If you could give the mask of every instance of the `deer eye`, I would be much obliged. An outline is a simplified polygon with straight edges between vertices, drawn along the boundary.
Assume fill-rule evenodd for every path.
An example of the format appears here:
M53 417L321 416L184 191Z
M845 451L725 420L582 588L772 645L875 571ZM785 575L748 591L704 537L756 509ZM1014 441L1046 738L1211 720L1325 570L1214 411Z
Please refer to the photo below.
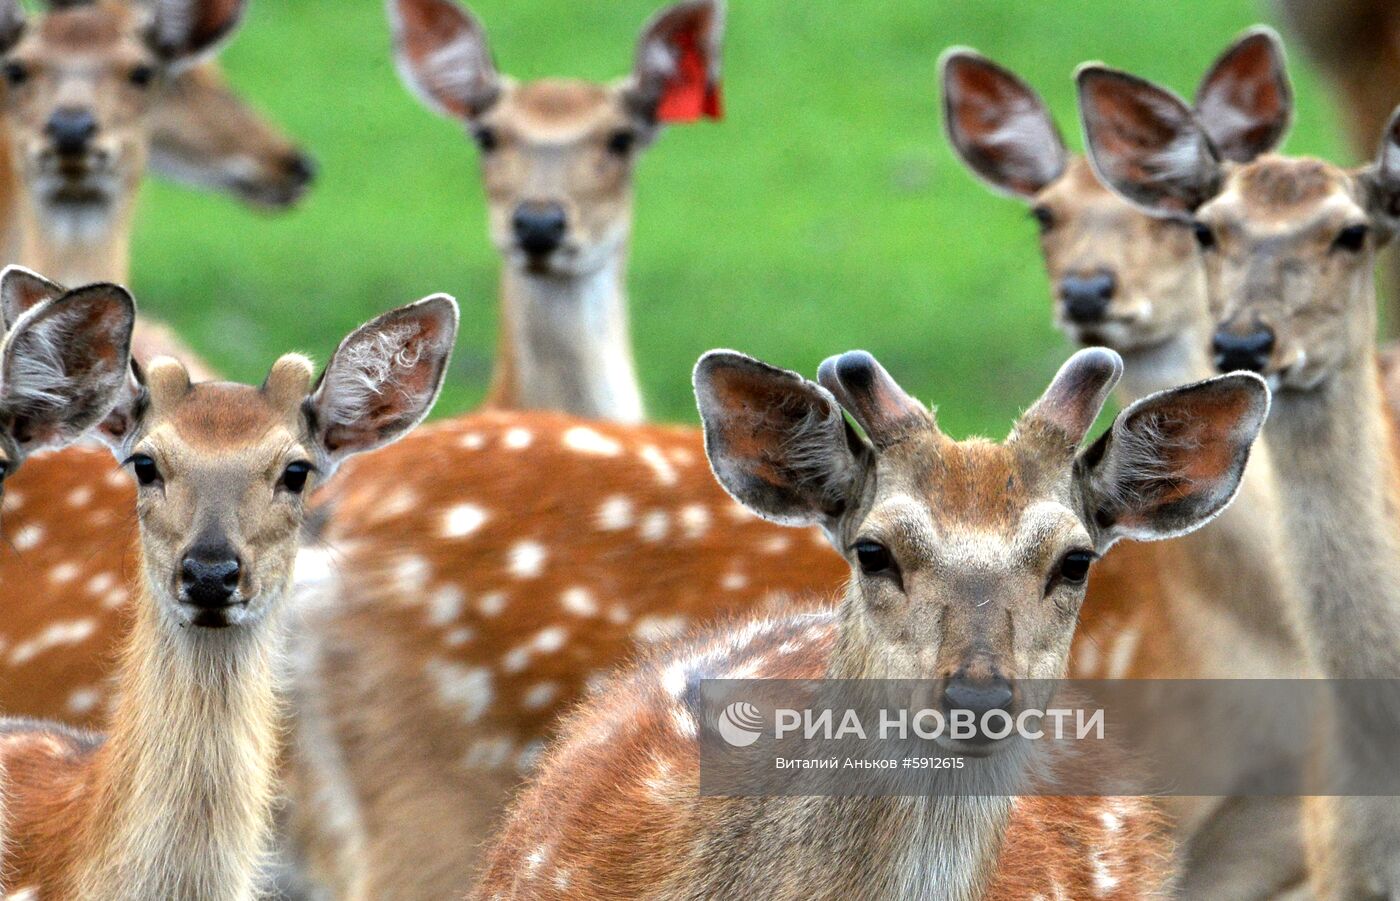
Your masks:
M1363 224L1356 224L1345 227L1341 230L1335 239L1334 246L1354 253L1360 251L1364 246L1369 230L1368 226Z
M1043 205L1039 205L1031 208L1031 216L1037 222L1039 229L1042 234L1049 231L1055 224L1055 218L1053 212L1047 207Z
M141 486L151 486L160 482L162 477L158 467L153 458L143 454L134 454L126 461L132 468L133 472Z
M499 137L497 133L494 129L487 127L482 127L474 130L472 135L473 139L479 148L483 153L490 153L496 150L499 145Z
M308 477L314 467L309 463L302 461L297 461L287 465L281 478L281 485L294 494L300 494L305 489Z
M886 547L876 542L870 541L860 541L855 546L856 557L863 573L873 575L890 572L894 568L894 564L892 556Z
M19 62L11 61L4 64L3 69L4 80L11 86L18 86L26 82L30 75L29 68Z
M153 82L155 75L155 69L151 66L142 64L132 68L128 74L128 79L132 85L143 88L148 86Z
M626 156L631 152L635 145L637 137L635 131L624 129L615 132L608 138L607 147L609 152L617 156Z
M11 465L9 461L5 460L0 460L0 481L3 481L10 473Z
M1054 582L1061 582L1073 585L1082 585L1086 580L1095 556L1092 551L1077 549L1068 552L1060 559L1051 580L1052 586Z
M1203 249L1208 250L1216 246L1216 241L1215 234L1209 226L1202 222L1197 221L1193 223L1194 236L1199 246Z

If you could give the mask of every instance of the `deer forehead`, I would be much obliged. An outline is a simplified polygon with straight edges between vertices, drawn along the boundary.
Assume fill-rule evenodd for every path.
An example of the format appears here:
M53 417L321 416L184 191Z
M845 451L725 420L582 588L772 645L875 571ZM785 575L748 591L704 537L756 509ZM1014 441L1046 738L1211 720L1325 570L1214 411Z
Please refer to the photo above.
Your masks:
M142 47L138 37L136 16L129 4L94 3L51 13L40 18L37 26L26 39L26 43L40 44L47 48L85 55L104 55L122 49L136 54Z
M588 136L606 125L620 123L623 114L615 92L607 87L589 82L560 79L546 79L512 86L489 116L494 121L509 122L516 133L532 142L556 144L566 144Z
M298 404L277 403L262 389L232 383L205 383L192 386L182 399L153 405L144 440L164 448L179 449L191 455L262 457L279 453L303 440L305 429Z
M1089 535L1079 517L1062 501L1047 499L1028 502L1012 520L988 521L982 518L942 514L926 500L900 494L879 503L867 519L868 524L877 524L882 533L893 536L905 551L930 564L935 570L956 573L980 572L1011 569L1043 562L1044 557L1074 539L1089 544ZM918 560L906 560L906 564L918 568Z
M1229 174L1222 193L1200 210L1200 218L1225 224L1233 224L1257 234L1268 235L1302 232L1321 223L1330 224L1339 219L1365 216L1364 208L1356 196L1354 179L1344 170L1324 161L1312 159L1293 159L1269 156L1237 168Z

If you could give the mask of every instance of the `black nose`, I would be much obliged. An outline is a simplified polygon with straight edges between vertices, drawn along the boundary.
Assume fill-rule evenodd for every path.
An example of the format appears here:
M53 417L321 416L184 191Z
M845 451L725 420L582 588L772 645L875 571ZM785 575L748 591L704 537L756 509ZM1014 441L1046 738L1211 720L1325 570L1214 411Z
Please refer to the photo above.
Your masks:
M1013 698L1012 684L1006 678L998 674L974 679L963 671L948 679L944 692L945 706L949 712L957 710L968 711L978 718L993 710L1010 710Z
M1081 324L1091 324L1102 321L1115 291L1116 281L1111 273L1099 272L1087 276L1075 275L1066 276L1060 283L1060 293L1064 304L1066 316L1070 321Z
M517 207L513 219L513 228L520 247L533 256L543 256L558 248L564 237L567 223L564 209L560 204L552 202L526 202Z
M296 153L285 159L284 168L287 176L300 186L308 185L314 181L317 173L317 165L314 159L307 155L300 153Z
M1213 346L1216 368L1223 373L1239 370L1261 372L1266 368L1275 345L1275 334L1271 328L1257 324L1252 331L1242 335L1225 328L1218 329L1213 338Z
M230 548L195 548L186 554L181 565L181 580L185 602L201 608L217 608L227 606L238 584L241 568L240 561Z
M91 111L84 108L64 107L56 110L51 114L45 129L59 154L74 155L84 152L97 130L97 122Z

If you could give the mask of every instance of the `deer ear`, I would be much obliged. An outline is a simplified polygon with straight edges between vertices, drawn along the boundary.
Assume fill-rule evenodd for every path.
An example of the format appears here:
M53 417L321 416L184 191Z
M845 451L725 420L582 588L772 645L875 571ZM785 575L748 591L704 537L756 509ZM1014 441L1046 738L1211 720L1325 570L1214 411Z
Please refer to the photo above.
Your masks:
M26 14L22 0L0 0L0 52L6 52L15 46L23 34L26 22Z
M1129 74L1096 65L1086 65L1077 74L1081 117L1089 158L1100 180L1124 198L1154 215L1181 216L1190 213L1218 192L1222 178L1220 162L1208 137L1183 100L1168 91Z
M625 91L628 104L647 122L674 123L692 122L702 118L719 119L722 114L720 94L720 68L725 9L722 0L684 0L655 15L644 27L637 48L633 73Z
M10 265L0 272L0 315L2 315L5 329L11 329L22 316L42 303L54 300L66 293L66 289L32 271L17 265Z
M704 431L706 451L716 478L730 495L761 517L786 525L832 525L856 499L872 454L846 423L840 405L826 389L795 374L732 351L713 351L702 357L695 368L693 380Z
M246 0L149 0L150 20L148 40L154 50L167 64L183 69L213 55L233 33L241 21L247 5Z
M1392 231L1400 228L1400 107L1392 113L1381 139L1375 162L1362 172L1361 177L1369 192L1369 206L1372 212L1388 223Z
M396 66L405 85L430 108L446 116L468 120L481 115L498 100L501 92L501 79L492 60L484 29L472 14L453 0L388 0L388 13L391 25Z
M1246 32L1218 58L1201 82L1195 98L1196 116L1223 158L1235 162L1247 162L1276 148L1282 141L1291 123L1292 97L1282 42L1272 29L1260 26Z
M308 401L316 437L333 465L350 455L370 450L395 441L421 422L430 410L442 386L457 332L459 316L456 300L441 293L382 315L359 328L344 340L331 359Z
M1086 520L1095 526L1101 552L1120 537L1151 540L1180 536L1204 525L1228 505L1238 489L1254 441L1267 418L1271 397L1263 380L1251 373L1234 373L1144 397L1122 412L1102 438L1080 455L1075 470L1086 505Z
M1037 94L1014 74L970 49L955 48L945 52L940 63L945 125L950 141L958 155L972 171L997 190L1025 199L1030 198L1063 174L1069 161L1064 143L1045 104Z
M104 419L118 400L128 372L131 334L135 316L134 301L125 290L115 285L101 284L82 288L36 308L19 319L4 341L0 403L7 412L14 441L25 451L68 444Z

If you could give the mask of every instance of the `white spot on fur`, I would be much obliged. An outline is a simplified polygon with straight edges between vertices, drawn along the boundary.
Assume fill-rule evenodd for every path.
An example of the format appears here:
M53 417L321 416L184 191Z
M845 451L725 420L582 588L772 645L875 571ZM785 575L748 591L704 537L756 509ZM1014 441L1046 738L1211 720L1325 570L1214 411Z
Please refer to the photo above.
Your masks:
M455 621L460 616L465 599L463 591L456 585L448 584L442 586L428 598L428 620L430 624L437 626L444 626Z
M613 496L604 501L599 508L597 516L598 528L607 531L614 531L627 528L632 524L634 515L632 503L628 498L621 496Z
M540 710L550 705L559 694L559 686L552 682L542 682L531 687L522 698L522 703L525 708L531 710Z
M507 600L506 594L501 592L492 592L482 595L477 602L477 609L483 616L492 617L499 615L505 608Z
M51 624L35 637L15 645L10 655L11 666L17 666L25 663L42 653L56 647L80 643L95 634L97 623L93 618L83 618L75 620Z
M711 518L707 509L702 504L694 503L687 505L680 510L678 517L682 528L687 538L694 539L700 538L709 530Z
M603 456L616 456L621 453L622 447L620 443L599 433L593 429L582 426L576 426L567 430L562 437L562 442L565 447L578 452Z
M87 714L97 707L101 699L101 693L92 687L76 689L70 692L66 704L68 711L75 716L82 716Z
M523 774L528 774L536 768L546 746L544 741L538 739L527 743L517 756L515 764L518 771Z
M683 633L687 624L687 620L684 616L675 615L670 617L654 616L643 617L637 621L632 630L634 636L641 641L651 643L663 641L677 636Z
M561 594L561 605L569 612L577 616L590 617L598 615L599 609L597 601L587 589L580 586L575 586L567 589Z
M88 505L93 498L94 492L91 486L85 485L74 489L68 494L67 503L73 507L82 507Z
M680 447L669 449L668 453L672 461L678 465L683 466L690 466L695 460L695 456L690 450Z
M678 475L673 465L656 446L648 444L641 447L638 452L639 457L652 469L659 483L664 486L674 486L678 481Z
M467 503L455 506L448 510L444 517L443 536L449 538L461 538L471 535L480 529L487 519L486 511L475 505Z
M108 609L115 609L120 607L126 603L129 598L129 591L124 587L118 586L108 593L102 601L102 605Z
M104 594L112 589L117 583L116 577L111 572L104 572L96 575L89 579L85 586L86 591L92 595L99 596Z
M119 468L114 468L108 471L103 481L109 486L115 488L122 488L128 485L129 482L124 470Z
M679 734L688 738L694 738L698 733L698 723L687 707L677 706L671 710L672 724Z
M475 636L475 632L472 628L463 627L452 630L445 635L443 640L444 644L450 647L460 647L470 642Z
M469 723L478 720L488 709L494 697L491 674L488 670L478 667L465 667L449 660L431 659L425 667L425 673L433 683L439 700L446 706L460 709L465 721Z
M609 621L615 624L625 624L631 617L631 611L624 605L619 603L611 606L608 612L607 617Z
M654 543L663 540L669 532L669 518L664 511L656 510L650 512L643 517L640 527L640 535L643 540Z
M527 448L533 441L533 433L527 429L519 427L514 427L507 430L502 439L502 445L508 449L519 450Z
M42 540L43 530L40 526L32 524L24 527L17 531L13 539L12 543L16 550L25 551L32 549Z
M785 535L775 535L764 542L762 550L766 553L776 555L784 553L790 549L791 545L791 540L789 536Z
M1135 628L1127 628L1120 631L1115 640L1109 657L1107 678L1116 679L1123 678L1131 665L1140 634L1139 630Z
M721 587L727 590L735 591L740 590L747 586L748 582L748 578L743 573L736 571L730 571L723 576L720 582Z
M520 541L510 550L508 566L511 572L519 579L530 579L538 577L542 571L547 555L545 548L536 541Z
M65 562L52 568L49 574L50 580L55 583L61 584L69 582L76 578L80 572L79 566L75 563L69 562Z
M425 558L415 555L407 555L399 560L394 567L394 577L400 587L406 591L420 591L425 588L428 581L431 569L429 562Z
M495 737L476 741L469 745L463 759L465 766L483 768L499 768L505 765L511 758L515 749L514 744L508 737Z
M485 446L486 440L484 436L479 433L473 432L464 433L459 442L462 447L471 450L479 450Z
M545 627L536 634L533 642L535 649L541 653L552 653L562 648L567 637L567 630L560 626Z

